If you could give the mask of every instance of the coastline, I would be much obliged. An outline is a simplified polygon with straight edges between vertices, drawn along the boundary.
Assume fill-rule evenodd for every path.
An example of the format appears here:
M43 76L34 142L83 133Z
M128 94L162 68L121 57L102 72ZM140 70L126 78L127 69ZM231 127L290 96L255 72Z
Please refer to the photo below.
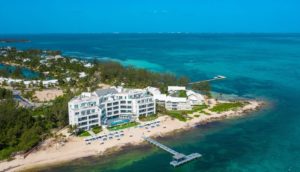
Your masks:
M171 135L173 133L184 132L200 124L205 124L213 121L237 117L247 115L251 112L259 110L266 103L261 101L249 101L249 103L243 107L236 110L232 110L220 113L214 113L207 115L202 114L198 117L190 120L186 122L182 122L176 119L172 119L168 116L160 116L157 120L161 121L161 126L153 129L149 132L143 128L133 128L125 129L124 132L125 136L119 140L110 140L101 145L96 140L89 145L86 145L82 138L71 136L67 138L68 142L64 145L53 144L53 138L46 140L41 146L38 151L32 153L24 159L22 156L16 156L14 160L0 162L0 170L9 171L24 171L48 165L59 164L82 158L93 156L101 156L110 154L121 150L126 147L140 145L145 143L141 136L144 135L155 138L155 137ZM129 135L135 135L132 137Z

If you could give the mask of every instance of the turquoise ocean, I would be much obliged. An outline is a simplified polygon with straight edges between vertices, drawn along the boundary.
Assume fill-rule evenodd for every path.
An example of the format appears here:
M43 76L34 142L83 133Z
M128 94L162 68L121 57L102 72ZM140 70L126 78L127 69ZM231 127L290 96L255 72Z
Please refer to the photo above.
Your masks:
M217 172L221 171L232 172L249 171L253 172L300 171L300 34L183 34L59 34L37 35L0 35L1 38L29 39L30 43L0 43L0 46L13 46L23 49L31 48L52 49L61 50L65 55L89 59L108 59L118 61L125 65L131 65L159 72L169 72L179 75L186 75L194 81L211 78L216 75L224 75L228 79L212 83L214 91L250 98L267 100L270 104L267 108L244 117L215 122L199 126L189 131L158 139L161 142L185 154L196 152L201 153L204 157L175 169L169 165L171 157L168 153L146 144L138 147L129 147L120 152L103 157L85 158L54 166L48 166L38 170L59 172L70 171L84 172L88 171L127 172L170 171L187 172Z

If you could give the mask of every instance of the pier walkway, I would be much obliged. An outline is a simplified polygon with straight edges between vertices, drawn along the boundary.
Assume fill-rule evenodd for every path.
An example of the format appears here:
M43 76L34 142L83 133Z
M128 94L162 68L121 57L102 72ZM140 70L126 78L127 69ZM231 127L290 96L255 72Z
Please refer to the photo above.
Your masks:
M170 166L171 165L174 167L176 167L183 164L198 158L202 156L201 154L197 153L193 153L189 155L185 155L174 150L152 139L148 137L144 136L142 136L143 139L156 146L168 152L173 155L173 161L170 162Z
M192 85L190 84L195 84L204 82L208 82L212 81L225 79L227 77L223 76L219 75L220 76L217 76L211 79L199 81L187 83L189 84Z

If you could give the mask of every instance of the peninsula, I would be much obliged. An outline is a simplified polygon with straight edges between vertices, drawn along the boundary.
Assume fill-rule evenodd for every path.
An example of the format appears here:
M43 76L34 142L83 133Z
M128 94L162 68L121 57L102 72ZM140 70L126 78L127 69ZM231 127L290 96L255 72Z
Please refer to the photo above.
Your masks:
M104 155L109 150L113 148L118 150L127 145L135 145L145 143L144 137L161 137L176 131L186 132L190 128L212 121L235 117L248 114L259 109L265 103L261 101L244 99L238 100L224 100L211 95L210 81L191 83L187 77L153 72L147 70L130 67L125 67L116 62L92 60L86 61L63 56L60 51L46 50L19 50L10 47L0 49L0 63L7 66L0 71L0 81L1 85L0 96L0 116L3 120L0 124L1 129L0 136L0 171L19 171L45 165L64 162L83 157ZM24 74L23 69L38 73L34 78L27 78ZM222 75L214 79L225 79ZM10 71L7 67L15 67ZM19 127L15 131L14 127Z

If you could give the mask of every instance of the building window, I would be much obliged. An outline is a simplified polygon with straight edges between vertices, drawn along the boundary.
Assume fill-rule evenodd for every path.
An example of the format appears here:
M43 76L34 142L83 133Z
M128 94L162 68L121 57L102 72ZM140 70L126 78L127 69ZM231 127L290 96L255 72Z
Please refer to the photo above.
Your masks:
M87 125L87 122L83 122L78 124L80 125L78 126L82 126Z
M145 108L147 106L145 105L140 105L139 108Z
M98 115L91 115L93 116L89 116L89 120L90 119L98 118Z
M83 121L87 119L87 117L81 117L83 118L78 118L78 122L79 122Z

